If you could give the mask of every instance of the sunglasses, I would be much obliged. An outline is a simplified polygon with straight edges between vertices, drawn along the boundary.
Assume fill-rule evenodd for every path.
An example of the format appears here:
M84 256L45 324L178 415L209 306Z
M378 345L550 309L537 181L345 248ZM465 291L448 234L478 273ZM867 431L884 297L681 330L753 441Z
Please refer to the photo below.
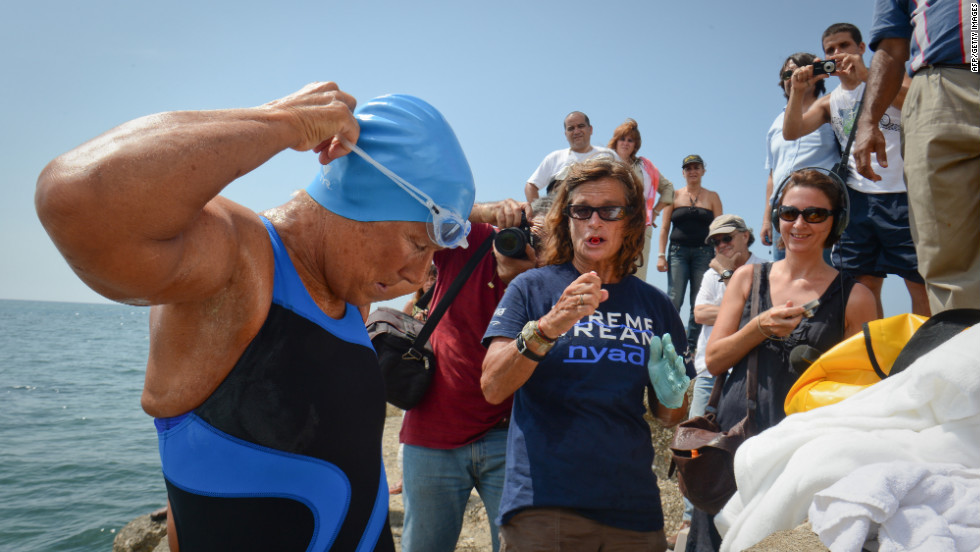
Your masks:
M731 242L733 240L733 236L731 234L727 234L720 238L713 238L715 237L710 238L710 241L714 247L719 247L722 243L726 244Z
M457 213L446 207L436 204L431 197L381 164L356 145L341 137L341 142L355 153L384 174L409 195L429 210L429 219L427 223L428 233L433 242L442 247L451 248L460 246L464 248L468 246L466 238L471 228L470 222Z
M793 77L794 71L795 70L789 69L786 70L781 73L782 81L786 81Z
M628 209L623 206L606 206L596 207L585 205L569 205L565 210L565 214L570 217L579 220L589 220L593 213L598 213L600 219L607 221L617 221L623 219L628 213Z
M835 212L829 209L817 207L808 207L801 210L793 206L781 205L778 210L778 217L784 221L791 222L795 222L802 213L804 221L808 223L821 223L828 219Z

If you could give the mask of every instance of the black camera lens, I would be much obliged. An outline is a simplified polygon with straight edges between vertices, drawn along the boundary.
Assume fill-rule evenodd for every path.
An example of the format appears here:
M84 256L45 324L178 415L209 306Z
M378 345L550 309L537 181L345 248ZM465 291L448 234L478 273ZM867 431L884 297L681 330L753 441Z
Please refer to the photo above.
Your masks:
M513 258L526 258L526 246L529 242L530 236L530 232L520 227L501 229L494 238L494 246L498 252L502 255Z

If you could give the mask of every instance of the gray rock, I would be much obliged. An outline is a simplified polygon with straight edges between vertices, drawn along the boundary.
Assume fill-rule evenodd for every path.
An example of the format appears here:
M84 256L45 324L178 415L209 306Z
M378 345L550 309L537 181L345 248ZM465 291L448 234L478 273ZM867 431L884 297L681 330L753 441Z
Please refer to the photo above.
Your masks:
M113 552L169 552L166 542L166 516L160 518L157 512L141 516L128 523L116 536L113 543ZM162 549L158 546L162 542L165 548ZM150 518L157 517L156 521Z

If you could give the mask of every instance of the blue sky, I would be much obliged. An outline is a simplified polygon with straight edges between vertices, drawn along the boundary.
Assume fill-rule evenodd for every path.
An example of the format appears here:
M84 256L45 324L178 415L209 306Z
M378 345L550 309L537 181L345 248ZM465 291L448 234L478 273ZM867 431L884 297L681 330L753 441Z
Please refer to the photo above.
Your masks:
M757 231L763 217L765 132L786 102L776 85L778 69L787 55L800 50L819 53L821 31L833 22L851 21L868 34L872 16L872 2L841 0L805 3L766 0L757 2L564 1L430 2L247 2L40 1L7 3L0 26L4 86L0 87L0 191L6 216L0 217L0 298L90 302L104 301L76 278L38 223L32 203L35 178L50 159L127 120L159 111L253 106L284 96L315 80L332 80L361 101L393 91L417 95L440 109L453 126L468 157L477 183L477 202L523 196L523 185L546 153L565 146L561 120L568 111L582 110L592 118L594 144L606 144L614 128L628 116L638 120L643 140L642 150L674 184L683 185L679 161L687 154L698 153L706 160L705 186L720 193L726 212L741 214ZM277 206L310 181L318 169L314 154L288 151L226 188L225 195L257 211ZM903 282L892 276L885 283L886 316L910 310ZM647 280L665 289L666 276L653 270ZM768 252L757 243L754 251L766 258Z

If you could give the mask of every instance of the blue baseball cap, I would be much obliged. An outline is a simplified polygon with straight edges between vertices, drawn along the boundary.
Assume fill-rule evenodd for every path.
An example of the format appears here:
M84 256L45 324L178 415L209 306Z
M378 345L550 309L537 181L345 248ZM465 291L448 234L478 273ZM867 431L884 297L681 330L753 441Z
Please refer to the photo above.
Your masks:
M353 152L325 165L306 191L323 207L343 217L360 221L413 221L430 223L430 236L437 244L448 247L466 244L465 237L469 230L468 218L475 198L475 183L466 158L450 125L437 110L425 101L409 95L395 94L375 98L358 107L354 114L360 126L360 136Z

